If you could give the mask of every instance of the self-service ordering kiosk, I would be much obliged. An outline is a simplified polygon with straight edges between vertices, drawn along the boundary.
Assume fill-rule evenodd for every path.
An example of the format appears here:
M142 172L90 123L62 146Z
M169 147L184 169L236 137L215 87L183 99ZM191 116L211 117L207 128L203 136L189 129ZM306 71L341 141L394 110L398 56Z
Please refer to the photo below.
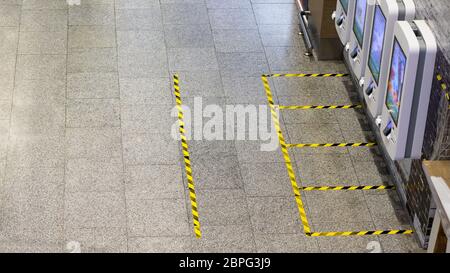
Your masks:
M356 0L353 23L349 41L345 48L346 59L354 76L359 83L361 87L363 83L364 68L365 69L367 61L367 54L369 43L369 38L370 26L367 22L372 21L376 0Z
M380 131L383 143L388 153L393 160L398 160L406 158L420 158L422 149L424 135L433 76L437 49L435 37L425 21L416 21L410 22L400 21L395 23L392 50L385 53L389 55L389 63L387 76L387 83L382 112Z
M376 121L379 126L381 113L384 102L384 97L388 79L387 75L389 71L390 59L389 53L392 49L394 36L394 26L397 21L410 21L414 19L415 15L415 5L413 0L377 0L374 13L373 19L370 23L370 40L368 52L368 60L366 66L364 80L364 97L370 114Z
M356 0L338 0L336 10L333 14L332 17L335 22L335 26L339 37L343 45L347 44L350 36L351 28L353 21L354 12Z

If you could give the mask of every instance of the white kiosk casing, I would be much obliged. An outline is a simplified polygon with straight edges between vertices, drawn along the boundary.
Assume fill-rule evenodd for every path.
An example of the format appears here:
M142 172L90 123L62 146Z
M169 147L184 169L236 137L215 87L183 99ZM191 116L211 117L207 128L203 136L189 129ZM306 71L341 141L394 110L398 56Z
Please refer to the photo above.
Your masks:
M425 21L414 21L410 23L405 21L400 21L395 24L394 31L394 39L390 59L388 81L382 113L380 130L382 139L388 153L393 160L410 159L417 159L421 157L429 103L437 50L437 43L431 30Z
M347 54L348 63L356 79L360 82L360 86L362 86L365 66L366 67L369 43L370 24L367 22L371 22L373 17L376 0L356 0L353 21L349 41L344 54Z
M339 37L342 44L346 45L348 42L353 22L354 11L356 0L337 0L337 5L336 10L333 14L332 17L335 22L335 26Z
M414 19L415 15L415 5L413 0L377 0L372 22L370 22L370 34L368 52L368 59L364 79L364 97L369 111L373 118L377 120L378 126L384 101L384 97L387 86L388 76L390 61L390 53L392 49L394 37L394 26L397 21L410 21Z

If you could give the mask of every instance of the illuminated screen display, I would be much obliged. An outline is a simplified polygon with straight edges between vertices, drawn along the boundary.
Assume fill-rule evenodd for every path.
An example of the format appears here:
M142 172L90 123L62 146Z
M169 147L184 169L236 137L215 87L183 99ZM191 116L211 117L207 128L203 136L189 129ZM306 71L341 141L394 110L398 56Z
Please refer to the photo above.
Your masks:
M355 35L357 39L360 46L362 47L364 34L364 30L366 13L367 4L367 0L357 0L356 3L355 15L353 29Z
M372 31L371 44L369 56L369 62L368 64L371 72L377 84L378 84L380 75L380 69L383 51L383 46L385 34L386 23L386 19L380 7L381 6L376 6L375 14L373 22L373 27Z
M403 86L407 59L400 45L395 38L393 52L391 61L390 72L389 80L387 89L386 104L392 118L396 125L398 124L400 106L401 98L401 93Z
M348 10L348 4L349 0L339 0L346 14L347 14Z

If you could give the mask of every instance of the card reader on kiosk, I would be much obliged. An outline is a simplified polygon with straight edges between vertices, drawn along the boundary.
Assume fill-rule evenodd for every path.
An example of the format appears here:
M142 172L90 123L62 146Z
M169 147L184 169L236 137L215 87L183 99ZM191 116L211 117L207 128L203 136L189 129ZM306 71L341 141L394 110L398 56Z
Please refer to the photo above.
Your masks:
M342 44L345 45L348 43L349 38L352 24L353 20L354 11L356 0L338 0L337 3L336 11L333 11L332 18L335 22L335 26L339 37Z
M437 45L434 35L426 22L417 20L412 22L400 21L395 23L394 30L394 36L389 59L386 90L383 105L380 128L381 138L388 153L393 160L398 160L407 158L416 159L421 157L425 129L436 57Z
M368 55L368 59L365 71L363 93L369 112L376 121L377 125L380 125L380 117L384 101L384 97L387 85L390 61L390 53L392 49L394 37L394 26L397 21L410 21L414 19L415 15L415 5L413 0L377 0L376 3L373 19L370 23L370 33Z
M375 4L376 0L356 0L353 23L348 45L346 47L346 52L343 54L347 54L346 58L349 66L361 87L364 81L363 77L365 68L366 67L369 43L370 22L371 22L374 14Z

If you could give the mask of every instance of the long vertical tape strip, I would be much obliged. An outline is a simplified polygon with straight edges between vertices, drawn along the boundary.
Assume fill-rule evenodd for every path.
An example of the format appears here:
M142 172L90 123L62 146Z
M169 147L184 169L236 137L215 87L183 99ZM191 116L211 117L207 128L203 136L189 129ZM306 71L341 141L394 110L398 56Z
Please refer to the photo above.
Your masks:
M302 73L304 74L267 74L262 76L265 77L275 77L273 78L280 77L287 77L287 78L291 77L303 78L307 77L316 78L320 78L329 77L327 78L336 77L346 77L350 75L346 73L320 73L310 74L306 74Z
M312 233L307 219L306 212L301 197L300 190L297 183L294 171L292 166L292 162L290 158L285 140L282 133L278 115L277 111L275 107L271 90L267 77L263 76L262 79L264 86L267 98L270 106L272 118L278 135L279 141L286 166L294 194L298 209L300 218L305 232L307 234Z
M201 238L202 235L200 227L198 208L196 194L191 165L190 156L188 149L188 145L186 136L184 118L181 95L180 93L179 78L177 74L173 75L174 91L178 113L179 129L181 140L182 147L182 151L184 159L186 173L188 184L189 194L191 203L192 217L193 215L194 233L197 238Z

